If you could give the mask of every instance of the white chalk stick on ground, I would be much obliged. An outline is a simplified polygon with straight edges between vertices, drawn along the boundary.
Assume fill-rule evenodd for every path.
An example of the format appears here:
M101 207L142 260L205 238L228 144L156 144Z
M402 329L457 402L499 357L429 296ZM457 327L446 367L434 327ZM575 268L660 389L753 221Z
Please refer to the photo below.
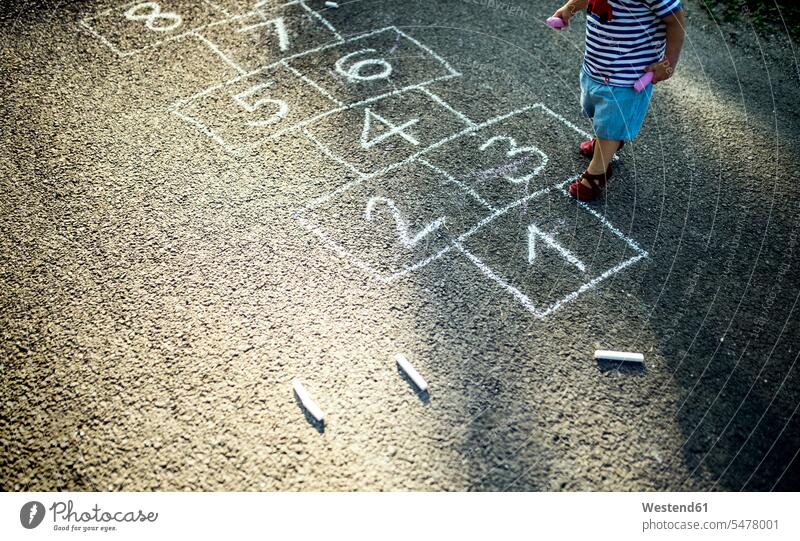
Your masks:
M317 422L322 422L324 418L324 414L318 405L314 401L305 389L299 380L295 379L293 382L293 388L305 409L315 418Z
M639 353L624 352L605 350L596 350L594 355L596 360L598 359L613 360L627 362L644 363L644 358L643 354Z
M326 7L333 8L338 8L338 3L330 1L326 1L325 4Z
M424 392L427 391L428 385L424 378L422 377L403 354L397 353L395 356L395 360L400 367L408 376L420 390Z

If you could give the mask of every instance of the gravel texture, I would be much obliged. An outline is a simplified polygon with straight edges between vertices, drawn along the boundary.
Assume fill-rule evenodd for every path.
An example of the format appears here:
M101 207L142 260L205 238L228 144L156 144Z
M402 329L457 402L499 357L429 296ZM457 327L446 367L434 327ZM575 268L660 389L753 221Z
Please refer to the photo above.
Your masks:
M691 8L685 57L675 77L657 88L651 115L638 141L623 150L605 199L589 206L649 255L540 319L456 249L396 281L385 284L304 228L295 211L357 178L297 130L234 154L171 111L175 103L240 75L202 40L189 36L121 57L78 23L111 7L90 25L123 48L142 47L155 39L142 20L124 21L118 2L5 2L0 25L0 131L0 490L798 490L800 477L800 338L800 230L798 69L792 46L777 33L767 41L744 28L730 32ZM392 2L363 0L321 12L345 38L393 24L443 57L464 75L430 84L430 89L476 123L538 102L585 131L577 103L583 22L558 35L541 22L556 8L555 2L523 2L505 9L468 1ZM487 216L486 208L425 165L414 163L341 192L303 215L383 277L439 250ZM460 245L539 302L561 298L595 275L637 254L587 211L553 191L512 209ZM531 110L501 125L549 156L547 168L530 182L511 186L493 168L518 158L504 155L504 141L479 151L484 131L426 154L428 162L460 179L497 207L581 172L577 133L540 110ZM358 146L364 109L353 109L310 125L310 134L361 171L369 172L406 157L408 142L395 134L366 151ZM420 123L409 128L422 146L465 128L464 121L414 90L375 103L373 109L397 125L416 114ZM254 131L228 94L213 93L186 106L233 143L252 141ZM246 41L226 24L201 32L248 71L275 59L276 36ZM442 66L399 37L388 53L396 88L439 75ZM389 206L376 206L371 223L362 216L370 193L393 198L413 234L442 212L449 221L410 249L399 248ZM333 108L329 99L286 70L271 89L286 96L298 118ZM303 74L314 74L334 99L361 99L370 85L349 85L326 67L336 57L311 54L292 65ZM536 262L528 264L527 227L534 222L583 260L586 274L539 241ZM207 2L163 1L163 11L180 13L186 26L227 18ZM312 48L326 31L310 18L288 30L289 48ZM429 395L419 395L393 364L396 351L404 352L430 385ZM326 413L324 426L311 422L291 392L297 377ZM643 352L644 368L593 361L594 348ZM248 2L217 0L235 14ZM504 164L528 172L530 163Z

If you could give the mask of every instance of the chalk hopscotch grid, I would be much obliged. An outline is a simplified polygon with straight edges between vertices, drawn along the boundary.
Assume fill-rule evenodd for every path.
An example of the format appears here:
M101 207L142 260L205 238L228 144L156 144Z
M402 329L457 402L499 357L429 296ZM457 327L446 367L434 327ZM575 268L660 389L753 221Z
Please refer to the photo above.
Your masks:
M121 9L130 8L143 2L135 1L123 5L118 8L110 8L99 12L94 15L82 19L78 22L78 26L88 32L112 50L118 57L129 57L140 53L147 50L155 49L169 42L182 40L188 37L196 37L198 32L213 24L220 24L226 21L215 21L192 28L175 35L166 37L141 48L124 51L121 50L111 42L89 23L109 15L116 9ZM227 17L229 14L219 6L208 0L203 0L203 3L210 6Z
M336 253L347 258L383 283L390 283L434 261L455 248L461 253L485 275L509 293L537 318L543 319L586 292L593 289L610 277L649 255L633 239L625 235L615 227L603 216L583 202L575 202L584 210L588 212L613 234L627 244L636 254L580 286L577 290L543 308L538 307L529 297L513 286L466 248L462 243L480 229L519 205L548 193L555 189L565 196L570 197L565 187L577 180L576 176L528 195L498 210L493 207L470 188L423 158L424 155L458 138L472 134L517 115L533 109L539 109L561 122L584 138L592 138L588 133L541 103L536 103L488 120L482 123L476 123L454 109L442 99L425 87L424 92L440 105L457 114L469 127L427 147L407 158L371 174L364 173L335 153L304 128L303 132L327 156L355 173L357 178L327 195L313 200L302 209L296 212L295 216L303 226L316 235ZM430 168L438 174L443 175L493 212L434 256L389 276L382 275L325 234L322 230L301 214L313 210L339 194L354 188L365 181L385 174L415 161Z
M519 114L535 109L539 109L556 119L585 138L592 138L589 134L541 103L536 103L508 113L498 116L481 123L476 123L461 113L455 115L469 126L468 127L426 147L402 160L372 173L366 173L361 171L336 154L315 138L311 137L312 141L324 152L340 163L344 164L355 173L370 178L381 176L393 170L411 163L417 160L422 156L446 144L464 136L472 134ZM378 99L414 90L422 90L433 97L434 101L450 111L456 111L428 89L418 89L414 86L393 92ZM361 102L326 114L324 116L366 104ZM303 130L309 136L310 132ZM317 122L318 118L312 120Z
M463 242L472 235L485 226L514 208L530 200L544 195L554 190L572 200L566 188L570 184L580 177L576 176L567 180L529 195L499 210L479 223L472 229L460 236L454 246L486 276L494 281L515 298L530 312L539 319L545 318L581 295L595 288L605 280L627 268L644 258L648 257L648 253L644 250L631 238L625 235L615 227L602 215L585 203L578 201L574 202L598 220L602 226L606 228L614 235L627 244L636 254L611 268L580 286L577 290L552 303L543 309L537 306L529 297L507 281L501 275L464 247Z
M457 186L494 214L483 220L468 232L473 232L493 219L517 205L533 197L529 195L501 211L497 210L472 189L456 179L448 173L421 158L425 154L434 150L449 142L468 135L534 108L540 108L583 136L589 136L577 127L542 104L534 104L480 123L476 123L462 114L456 116L468 124L467 128L432 144L404 160L391 165L371 174L366 174L336 154L305 128L303 132L322 152L334 161L346 167L356 175L356 179L319 198L314 199L302 208L295 212L294 216L311 232L318 236L323 242L337 253L343 255L383 283L391 283L428 264L447 253L454 247L458 248L459 242L464 235L430 258L387 276L380 273L329 237L317 226L304 216L328 201L368 180L385 175L398 168L417 161ZM425 93L432 97L434 101L450 111L456 111L438 96L425 88ZM535 195L545 192L541 191Z
M256 15L263 15L263 11L257 10L231 16L230 12L211 0L202 0L203 3L220 12L225 18L221 20L210 22L184 31L175 35L167 37L140 48L123 51L111 42L90 24L90 22L106 17L116 9L130 8L143 2L137 1L131 2L118 8L110 8L84 18L78 22L78 26L85 30L112 50L118 57L129 57L145 51L158 48L169 42L182 40L188 37L196 37L209 47L227 63L243 74L248 73L228 57L212 42L202 35L201 31L211 27L225 24ZM331 23L320 14L309 7L304 0L293 0L272 9L276 10L291 5L298 5L307 11L323 25L336 39L332 44L341 44L345 41L341 35Z
M359 175L358 178L323 196L313 200L303 208L295 211L292 216L299 221L302 226L315 235L327 246L340 256L350 261L381 283L389 284L402 278L410 273L420 269L435 261L451 251L456 247L456 240L452 241L446 246L429 257L409 265L405 265L401 270L390 274L381 273L329 236L307 216L315 209L342 194L358 186L368 180L367 176ZM423 160L419 160L420 164L430 169L435 173L445 178L447 182L453 184L491 210L495 210L471 189L445 172Z
M415 39L393 26L389 26L359 35L347 40L328 43L287 57L231 79L207 88L191 96L178 100L169 107L169 111L188 123L198 128L203 133L219 144L230 154L238 156L264 143L314 123L331 115L378 101L413 89L424 89L428 84L462 76L448 62ZM314 115L307 119L277 131L271 135L243 145L230 145L220 136L198 119L179 110L192 102L238 82L281 65L297 73L300 71L289 65L289 61L339 46L345 43L352 43L387 31L393 31L410 41L438 62L450 73L381 94L347 105L343 105L326 91L321 94L337 104L336 108ZM324 88L308 76L301 76L303 80L321 93ZM470 122L463 114L456 114L466 122Z
M380 282L390 283L429 264L454 249L462 253L488 277L514 296L537 318L544 318L575 298L648 255L634 240L624 235L601 215L584 203L576 203L596 218L615 235L628 244L638 254L586 283L572 293L541 310L524 294L510 284L464 247L463 241L481 228L518 205L542 195L553 188L548 188L529 195L499 210L495 209L473 190L447 173L421 157L447 143L534 108L539 108L588 140L591 135L540 103L534 104L477 124L426 87L433 82L461 76L451 65L430 49L392 25L345 40L324 17L306 5L303 0L294 0L280 6L299 5L322 23L336 37L336 41L286 57L248 73L199 32L203 29L239 20L257 13L263 15L260 11L231 16L228 11L210 0L202 1L228 17L224 20L212 22L156 42L137 50L121 51L88 23L111 13L109 9L80 21L79 25L101 41L119 56L126 57L190 36L198 38L227 64L239 73L238 77L210 87L192 96L177 101L168 110L199 130L231 153L237 154L237 148L229 146L224 139L197 119L180 111L182 106L243 79L279 66L284 67L339 107L315 116L241 148L251 148L301 127L304 134L329 157L354 172L358 178L326 195L313 200L292 215L306 228L320 238L330 249L353 262ZM387 276L380 273L337 243L303 215L336 196L372 178L380 176L414 161L418 161L460 188L493 213L434 255ZM419 90L465 123L468 127L398 162L371 174L365 174L334 153L307 130L307 126L325 117L415 89ZM431 79L348 105L344 105L321 86L289 64L289 60L312 54L350 42L369 37L390 30L407 39L441 63L450 73L444 76ZM563 195L570 197L563 187L575 179L556 184ZM122 7L134 6L139 2L132 2Z

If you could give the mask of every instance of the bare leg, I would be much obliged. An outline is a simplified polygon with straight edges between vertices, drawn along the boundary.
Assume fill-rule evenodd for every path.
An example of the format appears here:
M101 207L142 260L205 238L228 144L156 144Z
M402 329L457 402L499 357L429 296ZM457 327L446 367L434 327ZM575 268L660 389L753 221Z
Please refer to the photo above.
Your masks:
M614 155L619 148L621 141L617 140L611 140L603 139L598 137L595 146L592 160L588 167L588 173L597 175L605 173ZM583 178L582 183L588 187L590 184Z

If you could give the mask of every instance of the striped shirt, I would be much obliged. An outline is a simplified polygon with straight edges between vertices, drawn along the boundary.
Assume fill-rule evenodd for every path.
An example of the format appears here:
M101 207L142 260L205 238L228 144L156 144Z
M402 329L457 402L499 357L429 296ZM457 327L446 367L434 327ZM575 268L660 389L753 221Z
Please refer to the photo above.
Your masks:
M583 69L594 80L614 86L630 87L644 74L647 67L663 60L666 48L666 25L663 18L683 8L680 0L590 0L592 12L587 15L586 34L586 46Z

